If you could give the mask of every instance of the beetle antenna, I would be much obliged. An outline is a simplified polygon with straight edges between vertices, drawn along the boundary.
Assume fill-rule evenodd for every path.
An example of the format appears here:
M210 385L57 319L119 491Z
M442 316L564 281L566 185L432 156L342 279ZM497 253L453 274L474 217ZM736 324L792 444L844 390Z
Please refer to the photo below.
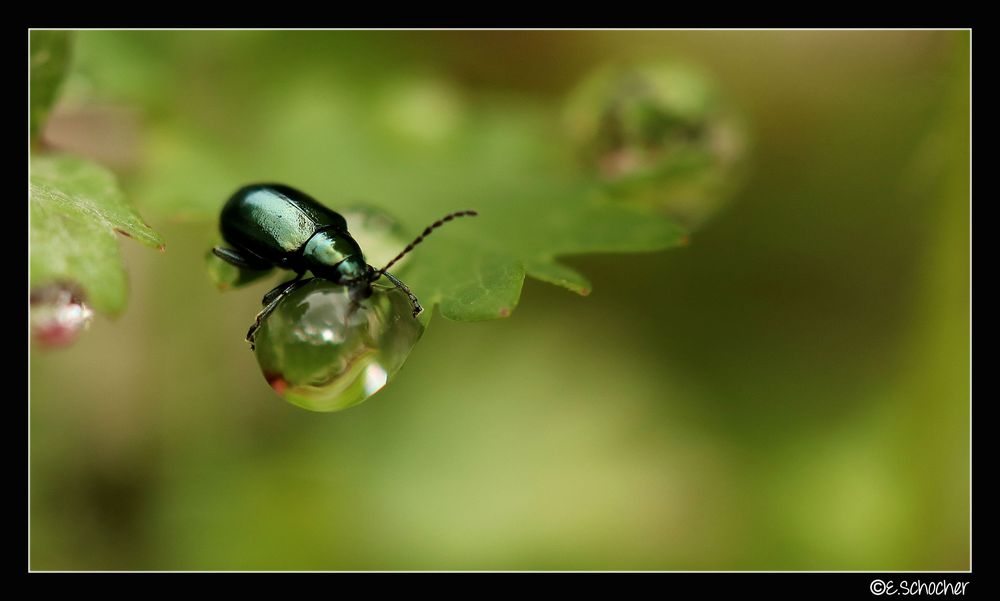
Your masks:
M401 290L408 296L410 301L413 306L413 317L416 318L423 310L417 298L404 283L394 276L383 269L379 272L375 272L386 276L395 286Z
M375 273L388 275L386 270L389 268L411 251L429 235L433 230L458 217L479 215L476 211L470 210L452 212L430 225L399 254L384 267ZM405 290L405 286L401 286L401 282L390 276L396 285L401 287ZM415 298L410 299L415 301Z

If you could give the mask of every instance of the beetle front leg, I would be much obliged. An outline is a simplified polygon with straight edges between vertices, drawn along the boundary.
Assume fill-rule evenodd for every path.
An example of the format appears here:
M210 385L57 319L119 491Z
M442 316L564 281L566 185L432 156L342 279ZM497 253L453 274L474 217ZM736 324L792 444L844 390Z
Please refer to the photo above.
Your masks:
M265 294L262 300L262 305L266 306L276 299L293 289L302 278L305 272L299 272L294 279L281 283Z
M407 295L413 308L413 317L416 318L424 311L417 298L405 284L387 271L383 270L377 273L380 273L386 277L399 289Z
M257 315L254 322L248 331L246 339L251 345L251 351L255 350L255 346L254 341L256 332L264 321L276 307L279 302L283 297L292 292L299 287L312 280L312 278L302 280L303 273L298 273L295 279L286 282L279 285L267 293L264 297L263 302L265 306Z

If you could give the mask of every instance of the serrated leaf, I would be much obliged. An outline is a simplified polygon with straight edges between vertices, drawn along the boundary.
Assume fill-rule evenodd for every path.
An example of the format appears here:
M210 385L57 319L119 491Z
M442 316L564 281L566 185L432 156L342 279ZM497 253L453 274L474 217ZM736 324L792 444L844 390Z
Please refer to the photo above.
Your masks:
M527 274L539 280L566 288L571 291L584 296L589 295L592 285L585 277L574 270L551 259L547 260L539 260L527 262L525 268Z
M125 269L119 250L116 231L149 246L162 249L162 240L127 203L112 174L101 166L83 159L67 156L32 157L30 178L31 232L30 283L33 288L49 284L71 282L83 289L87 301L97 310L110 314L119 313L124 307L127 291Z
M678 245L685 232L665 216L619 202L604 193L601 184L573 167L570 143L556 128L555 109L504 102L473 107L466 99L451 97L435 109L426 105L437 96L402 93L399 85L389 87L390 98L374 98L312 81L309 85L274 86L280 97L261 100L255 119L244 127L254 131L253 139L208 162L193 160L206 152L202 133L183 126L159 129L170 134L172 154L138 179L138 195L151 202L150 208L170 216L175 208L189 217L198 214L215 221L229 193L252 181L275 181L294 186L338 211L357 202L370 203L397 217L411 237L444 214L461 209L477 209L479 217L457 220L436 232L412 253L411 271L404 279L428 309L437 303L443 316L456 320L475 321L509 316L518 303L525 274L585 295L592 288L586 278L556 260L574 254L655 251ZM421 135L399 126L400 116L411 112L398 104L411 97L420 99ZM212 164L213 168L178 179L179 165ZM221 173L241 179L219 182ZM437 115L441 123L425 123ZM197 190L182 181L199 183ZM391 110L392 119L378 111Z
M681 229L662 217L642 214L614 206L594 192L578 186L567 185L562 191L551 190L534 199L526 189L520 196L527 202L504 204L483 203L475 222L453 225L448 237L422 245L412 264L411 286L440 305L442 315L455 320L481 320L509 316L517 304L525 274L583 295L590 293L591 285L584 276L558 262L556 257L587 253L628 252L659 250L678 244L684 235ZM459 242L459 227L468 230Z
M33 137L43 124L57 96L70 62L71 32L35 30L29 33L30 57L30 132Z

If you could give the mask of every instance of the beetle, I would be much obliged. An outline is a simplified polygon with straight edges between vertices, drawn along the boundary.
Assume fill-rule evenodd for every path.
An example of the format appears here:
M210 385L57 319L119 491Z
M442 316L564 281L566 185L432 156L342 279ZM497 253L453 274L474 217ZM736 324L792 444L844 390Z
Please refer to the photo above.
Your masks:
M280 284L265 294L262 300L264 308L257 316L246 337L252 348L256 331L282 298L307 281L302 279L306 272L349 288L352 301L357 302L369 297L373 292L372 284L383 276L407 295L412 305L414 319L423 311L417 298L404 283L387 271L435 229L457 217L478 215L475 211L467 210L450 213L430 225L383 268L377 269L367 263L362 250L349 232L345 218L299 190L286 185L274 183L259 183L245 186L236 191L225 204L220 214L220 233L229 247L217 246L212 249L213 255L243 270L260 273L275 268L290 270L296 274L294 278Z

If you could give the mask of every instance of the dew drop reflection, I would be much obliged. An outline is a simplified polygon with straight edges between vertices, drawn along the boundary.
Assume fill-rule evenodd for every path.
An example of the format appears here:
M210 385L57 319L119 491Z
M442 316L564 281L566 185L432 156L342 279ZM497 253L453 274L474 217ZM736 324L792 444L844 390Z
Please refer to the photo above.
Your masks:
M365 371L364 388L365 394L370 396L382 388L387 382L388 378L388 374L379 364L373 363L368 366Z
M343 304L336 295L313 295L304 299L299 305L299 310L305 308L292 331L292 335L298 340L306 343L318 345L340 344L344 342L348 325L341 310Z

